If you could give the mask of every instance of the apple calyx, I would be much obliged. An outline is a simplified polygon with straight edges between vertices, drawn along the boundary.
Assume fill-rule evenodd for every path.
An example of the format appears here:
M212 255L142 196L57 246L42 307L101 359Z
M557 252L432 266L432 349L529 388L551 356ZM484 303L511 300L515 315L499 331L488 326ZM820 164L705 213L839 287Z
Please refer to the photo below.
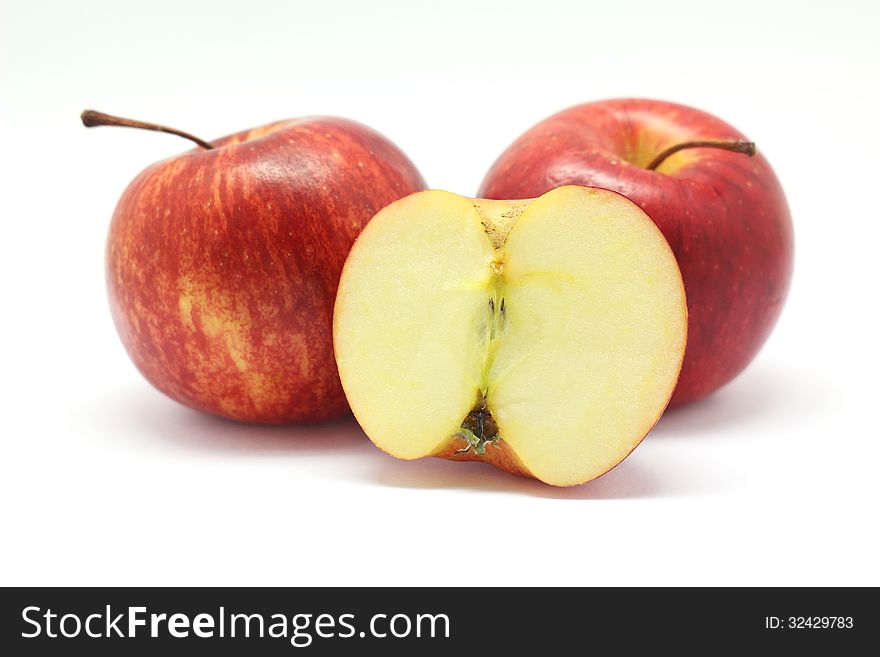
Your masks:
M751 157L756 153L756 147L754 142L744 141L728 141L694 140L696 141L685 142L674 145L666 149L656 156L646 167L649 170L655 170L669 157L682 150L693 148L712 148L745 154Z
M172 128L158 124L125 118L107 114L93 110L84 110L81 114L81 121L85 127L110 126L127 127L162 132L182 137L193 142L203 149L210 150L216 148L213 144L188 133Z
M488 408L486 397L483 394L465 419L457 435L466 440L468 444L463 448L455 451L456 454L465 454L472 450L474 454L481 455L485 453L488 443L498 448L501 438L499 434L497 424Z

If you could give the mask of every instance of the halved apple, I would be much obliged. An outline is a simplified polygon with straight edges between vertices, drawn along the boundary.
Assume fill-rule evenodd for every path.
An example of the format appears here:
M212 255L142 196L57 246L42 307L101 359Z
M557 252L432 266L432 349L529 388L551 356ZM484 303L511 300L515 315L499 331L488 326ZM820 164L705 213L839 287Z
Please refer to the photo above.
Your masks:
M681 274L670 247L654 223L638 206L616 192L567 185L533 200L501 201L470 199L439 190L408 195L379 212L358 238L345 263L335 304L334 345L341 381L355 417L371 440L385 452L405 460L433 456L464 460L479 460L556 485L572 485L592 480L619 464L640 442L661 415L676 385L686 342L687 311Z

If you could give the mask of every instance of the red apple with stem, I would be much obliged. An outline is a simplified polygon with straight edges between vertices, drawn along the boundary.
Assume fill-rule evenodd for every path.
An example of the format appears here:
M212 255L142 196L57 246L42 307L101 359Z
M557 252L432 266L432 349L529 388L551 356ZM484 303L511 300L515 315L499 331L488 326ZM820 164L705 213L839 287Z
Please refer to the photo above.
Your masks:
M788 206L782 188L768 162L740 132L712 115L683 105L653 100L621 99L590 103L570 108L542 121L518 138L494 163L482 184L478 196L492 199L533 198L561 185L588 185L618 191L637 203L657 224L675 252L685 284L689 314L688 341L681 375L671 403L680 404L705 396L734 378L756 355L777 321L789 289L793 260L793 234Z
M112 314L122 342L137 367L155 387L185 405L231 419L264 423L313 422L341 415L348 410L334 360L332 341L332 313L340 272L353 241L372 216L389 203L425 187L424 180L409 159L382 135L360 124L339 118L323 117L281 121L209 142L164 126L87 111L81 116L85 126L116 125L168 132L194 141L198 148L149 166L125 189L112 218L106 250L107 283Z

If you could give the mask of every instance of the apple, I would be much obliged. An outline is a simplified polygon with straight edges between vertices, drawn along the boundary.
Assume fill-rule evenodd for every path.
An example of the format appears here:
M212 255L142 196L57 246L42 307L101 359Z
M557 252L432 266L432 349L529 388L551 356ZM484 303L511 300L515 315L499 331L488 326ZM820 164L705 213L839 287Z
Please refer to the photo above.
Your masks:
M348 408L337 374L332 349L332 312L338 278L352 242L373 214L392 201L425 187L423 179L410 160L385 137L362 125L345 119L324 117L281 121L208 142L167 127L86 111L82 118L86 125L121 125L170 132L196 141L198 148L147 167L125 190L113 214L106 250L106 276L112 315L121 340L136 366L155 387L186 406L235 420L264 423L313 422L344 414Z
M532 200L517 201L468 199L445 191L427 191L407 196L377 213L356 241L343 268L335 305L333 339L341 381L355 417L370 439L383 451L403 459L437 456L457 460L479 460L556 485L574 485L596 478L623 460L650 430L667 405L678 378L686 342L687 310L681 273L668 244L652 220L635 204L615 192L567 185Z
M679 383L671 404L680 404L705 396L735 377L756 355L778 319L790 285L793 257L792 224L783 190L768 162L741 133L714 116L683 105L651 100L627 99L591 103L573 107L542 121L518 138L494 163L480 187L480 196L496 199L530 198L558 186L573 184L598 186L622 193L648 213L666 237L678 260L686 286L689 314L689 340Z

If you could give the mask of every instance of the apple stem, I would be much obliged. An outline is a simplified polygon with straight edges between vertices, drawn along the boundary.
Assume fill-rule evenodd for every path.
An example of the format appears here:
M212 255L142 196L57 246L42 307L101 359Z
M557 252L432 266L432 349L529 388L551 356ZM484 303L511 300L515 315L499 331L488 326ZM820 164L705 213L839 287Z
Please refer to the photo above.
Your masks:
M84 110L81 115L82 124L87 127L106 126L111 126L128 127L162 132L182 137L195 143L202 148L210 150L216 148L213 144L188 133L158 124L119 117L92 110Z
M745 154L752 157L756 152L755 142L741 141L694 141L677 144L668 148L655 157L646 168L649 170L655 170L670 156L682 150L692 148L715 148Z

